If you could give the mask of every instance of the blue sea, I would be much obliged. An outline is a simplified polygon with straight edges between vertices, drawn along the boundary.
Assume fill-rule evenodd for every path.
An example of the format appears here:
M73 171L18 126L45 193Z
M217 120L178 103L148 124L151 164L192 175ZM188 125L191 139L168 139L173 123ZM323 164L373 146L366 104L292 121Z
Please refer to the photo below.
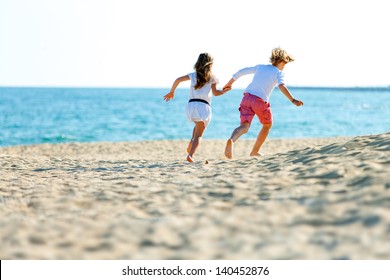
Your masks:
M194 125L186 120L184 110L188 97L188 89L177 89L174 100L166 102L162 99L169 89L142 88L30 88L0 87L0 146L26 145L45 143L82 142L113 142L170 139L189 139ZM390 131L390 87L386 88L299 88L289 87L294 97L305 102L304 107L296 107L276 88L270 100L275 122L268 138L305 138L377 134ZM243 90L235 89L222 96L214 97L212 102L213 118L204 135L204 139L228 139L233 131L239 124L239 113L238 109ZM243 138L256 138L261 127L256 117L249 132Z

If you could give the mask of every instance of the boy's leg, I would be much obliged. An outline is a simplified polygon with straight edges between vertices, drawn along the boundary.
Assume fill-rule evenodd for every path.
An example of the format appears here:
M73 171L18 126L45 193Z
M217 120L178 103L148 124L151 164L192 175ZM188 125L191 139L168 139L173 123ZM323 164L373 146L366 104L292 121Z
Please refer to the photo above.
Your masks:
M240 104L239 110L240 112L240 121L241 125L234 130L231 136L227 142L225 149L225 155L228 159L232 159L233 157L233 145L239 138L239 137L248 132L250 125L255 114L255 113L252 109L252 104L255 100L253 95L251 95L248 93L244 93L244 95Z
M261 156L261 154L259 154L259 151L261 147L265 141L267 137L272 126L272 123L268 123L270 124L263 124L263 126L261 130L258 135L257 139L250 154L250 156Z
M195 122L195 126L193 131L193 135L192 144L189 153L187 157L187 161L192 162L193 162L193 155L195 152L201 140L203 133L205 129L205 126L203 122Z
M248 122L244 122L238 127L234 130L231 136L227 142L225 149L225 155L228 159L232 159L233 157L233 145L239 138L239 137L248 132L250 125Z
M271 104L267 102L262 101L254 103L253 109L257 116L258 116L259 120L263 126L259 133L256 141L254 145L250 154L251 157L256 156L261 156L260 152L259 154L260 149L265 141L271 129L272 125L272 117Z

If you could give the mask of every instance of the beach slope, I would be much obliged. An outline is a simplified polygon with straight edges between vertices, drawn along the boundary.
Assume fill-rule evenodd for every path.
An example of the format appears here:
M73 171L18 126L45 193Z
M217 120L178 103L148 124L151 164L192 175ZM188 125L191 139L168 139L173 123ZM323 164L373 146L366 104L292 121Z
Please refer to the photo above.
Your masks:
M225 140L203 140L192 165L185 162L187 141L150 141L131 143L78 143L8 147L0 148L0 259L390 259L390 133L349 138L303 139L288 140L270 139L265 143L262 159L248 157L253 140L240 140L235 146L235 160L226 160L223 156Z

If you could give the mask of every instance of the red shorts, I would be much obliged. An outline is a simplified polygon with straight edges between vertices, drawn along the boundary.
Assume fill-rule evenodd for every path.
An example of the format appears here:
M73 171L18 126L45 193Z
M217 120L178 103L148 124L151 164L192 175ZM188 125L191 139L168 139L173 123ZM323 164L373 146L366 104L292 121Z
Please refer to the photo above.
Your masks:
M269 102L266 102L259 97L246 92L245 92L239 108L240 114L240 123L242 124L246 122L251 124L254 115L257 115L259 119L262 124L268 124L272 123L272 114Z

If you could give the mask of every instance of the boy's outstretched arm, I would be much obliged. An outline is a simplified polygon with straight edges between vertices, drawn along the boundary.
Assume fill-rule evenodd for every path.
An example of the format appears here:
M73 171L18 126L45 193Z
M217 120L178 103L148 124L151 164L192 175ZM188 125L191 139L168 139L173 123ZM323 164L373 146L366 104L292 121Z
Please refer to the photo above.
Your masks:
M305 104L302 101L294 99L294 98L288 89L284 84L282 84L278 86L279 88L282 92L294 105L298 106L302 106Z
M177 87L181 82L186 81L190 79L188 75L184 75L186 76L182 76L176 79L173 84L169 93L164 96L164 100L167 101L168 101L174 98L174 93Z
M256 66L252 66L254 67L247 67L242 69L235 73L229 81L223 88L223 90L227 90L225 89L231 90L232 86L233 83L241 77L250 74L254 74L256 70Z
M229 81L223 88L223 90L231 90L232 86L233 83L238 79L243 76L250 74L254 74L256 70L256 66L252 67L247 67L242 69L235 73Z
M226 92L230 90L231 89L227 89L219 90L216 88L216 84L212 84L211 88L212 90L213 95L215 96L219 96L225 94Z

